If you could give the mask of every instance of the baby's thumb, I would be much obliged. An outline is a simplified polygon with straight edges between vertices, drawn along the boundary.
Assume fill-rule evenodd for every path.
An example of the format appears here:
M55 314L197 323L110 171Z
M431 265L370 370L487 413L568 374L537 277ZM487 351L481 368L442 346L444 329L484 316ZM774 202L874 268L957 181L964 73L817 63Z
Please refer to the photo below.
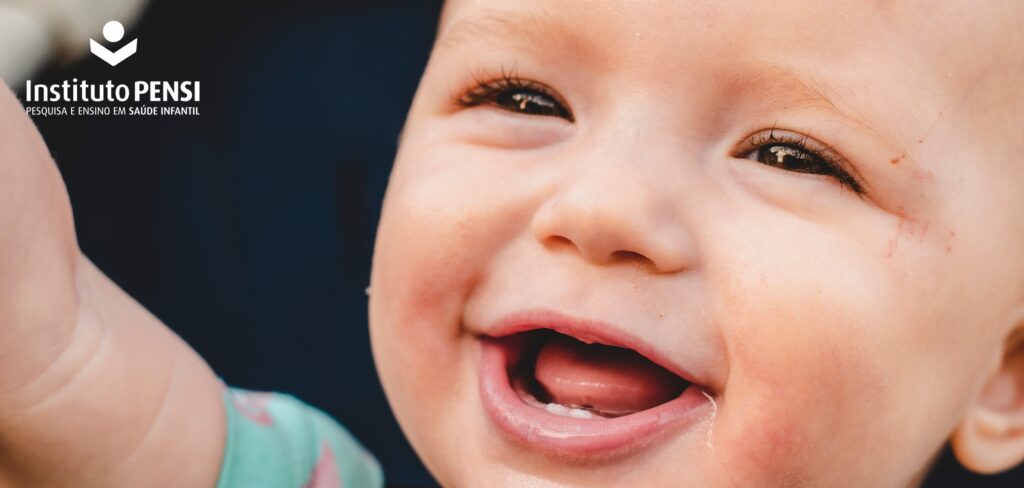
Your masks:
M10 361L35 351L54 350L55 342L63 343L77 313L77 302L75 288L75 267L79 255L74 230L70 205L66 190L57 168L36 128L17 99L4 82L0 79L0 357L5 358L4 367L0 369L0 393L5 380L32 372L19 370L21 366L32 368L27 362Z

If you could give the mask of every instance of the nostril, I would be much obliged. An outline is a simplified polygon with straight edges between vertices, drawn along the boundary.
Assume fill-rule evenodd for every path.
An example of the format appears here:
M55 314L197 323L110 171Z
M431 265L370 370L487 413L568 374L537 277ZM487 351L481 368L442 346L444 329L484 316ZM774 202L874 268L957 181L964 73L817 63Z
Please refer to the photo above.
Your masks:
M562 248L563 247L576 248L575 244L568 238L563 236L557 235L553 235L545 238L545 246L546 246L552 249Z
M609 260L612 262L632 262L648 266L655 264L649 258L639 253L631 251L619 250L612 253Z

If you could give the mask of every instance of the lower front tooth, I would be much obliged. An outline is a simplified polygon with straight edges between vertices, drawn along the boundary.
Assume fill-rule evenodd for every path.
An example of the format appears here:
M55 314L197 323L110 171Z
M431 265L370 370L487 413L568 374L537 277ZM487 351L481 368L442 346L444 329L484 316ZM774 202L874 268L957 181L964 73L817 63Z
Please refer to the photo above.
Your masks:
M574 408L569 410L569 416L574 418L583 419L589 419L593 418L592 413L588 411L576 408Z
M556 403L548 403L545 408L548 412L556 415L581 419L593 419L593 414L589 411L578 408L572 408Z
M550 413L561 415L566 415L570 414L570 409L562 405L555 403L548 403L546 406L546 410Z

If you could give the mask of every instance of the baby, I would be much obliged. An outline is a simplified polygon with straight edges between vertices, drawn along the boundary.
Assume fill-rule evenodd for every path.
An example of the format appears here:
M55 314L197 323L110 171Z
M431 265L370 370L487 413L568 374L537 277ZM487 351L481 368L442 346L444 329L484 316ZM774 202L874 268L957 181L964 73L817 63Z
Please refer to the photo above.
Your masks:
M1014 0L956 1L635 1L449 0L441 21L437 43L408 118L380 222L370 293L371 338L383 385L403 429L431 472L445 486L917 486L947 440L962 464L979 474L1008 470L1024 460L1024 128L1024 5ZM295 400L226 391L202 360L84 259L76 247L65 189L42 143L7 91L0 98L0 257L0 485L169 486L255 485L380 484L379 472L344 431ZM290 455L308 474L275 477Z

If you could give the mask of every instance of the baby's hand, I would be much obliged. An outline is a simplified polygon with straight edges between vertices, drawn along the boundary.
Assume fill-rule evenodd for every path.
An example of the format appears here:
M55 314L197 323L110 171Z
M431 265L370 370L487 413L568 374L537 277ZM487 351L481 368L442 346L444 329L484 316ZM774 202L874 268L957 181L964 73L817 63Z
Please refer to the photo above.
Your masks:
M201 359L163 325L117 287L82 255L75 240L70 204L59 173L35 127L6 85L0 82L0 486L214 486L225 441L221 384Z

